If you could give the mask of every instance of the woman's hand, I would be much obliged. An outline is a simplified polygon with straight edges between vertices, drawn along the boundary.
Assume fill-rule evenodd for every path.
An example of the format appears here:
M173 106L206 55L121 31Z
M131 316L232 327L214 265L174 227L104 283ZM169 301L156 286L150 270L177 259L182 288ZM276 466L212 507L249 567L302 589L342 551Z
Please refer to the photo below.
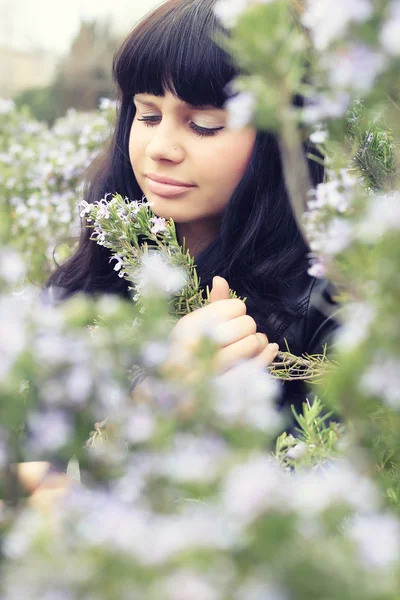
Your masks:
M272 363L278 352L279 348L277 344L270 344L266 335L257 331L257 326L253 318L246 314L247 307L243 301L229 298L229 283L221 277L215 277L210 295L210 304L181 318L172 331L171 336L173 341L171 363L177 364L181 353L195 347L205 326L211 325L216 321L214 336L221 349L217 351L215 366L217 373L224 373L241 360L254 359L262 366L267 366Z
M61 498L67 493L71 486L77 483L64 473L55 471L48 462L24 462L16 465L16 470L17 476L22 486L29 494L29 504L41 510L48 510Z

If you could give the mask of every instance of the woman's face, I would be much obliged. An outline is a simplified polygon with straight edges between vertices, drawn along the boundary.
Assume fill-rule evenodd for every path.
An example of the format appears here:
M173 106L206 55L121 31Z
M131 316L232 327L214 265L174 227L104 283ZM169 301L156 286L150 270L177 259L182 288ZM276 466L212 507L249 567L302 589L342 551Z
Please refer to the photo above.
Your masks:
M250 127L240 130L227 129L227 111L212 107L198 108L187 105L168 92L162 97L153 96L148 94L137 94L134 98L136 112L131 128L129 146L130 159L135 177L143 193L153 205L152 209L159 217L172 218L178 224L186 224L191 227L208 225L212 229L218 221L221 214L242 177L249 162L256 136L256 128ZM150 180L149 175L174 179L192 186L188 188L159 187ZM199 127L203 135L199 135Z

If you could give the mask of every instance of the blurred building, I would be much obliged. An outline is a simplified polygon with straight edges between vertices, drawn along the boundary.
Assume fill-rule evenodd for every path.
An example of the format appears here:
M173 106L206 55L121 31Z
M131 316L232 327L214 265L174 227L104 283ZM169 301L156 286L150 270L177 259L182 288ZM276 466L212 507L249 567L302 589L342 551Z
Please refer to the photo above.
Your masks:
M82 21L78 32L72 42L69 53L60 62L54 84L58 90L58 101L60 113L64 113L70 106L80 110L93 110L97 108L99 99L103 97L114 97L115 84L112 79L112 63L114 54L121 41L121 37L116 37L111 28L110 23L93 21L89 22Z
M53 79L58 67L59 61L59 56L51 54L50 52L42 50L33 50L27 51L15 49L6 45L0 45L0 96L8 98L27 89L32 88L44 87L49 85Z

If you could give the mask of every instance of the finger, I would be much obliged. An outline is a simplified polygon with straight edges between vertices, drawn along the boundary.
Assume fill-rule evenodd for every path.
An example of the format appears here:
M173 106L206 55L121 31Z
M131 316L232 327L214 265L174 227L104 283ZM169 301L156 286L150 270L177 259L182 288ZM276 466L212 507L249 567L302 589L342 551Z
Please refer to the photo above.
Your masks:
M277 355L279 351L279 347L277 343L273 343L269 344L253 359L256 364L260 364L261 366L265 367L269 366L273 362Z
M34 461L30 462L23 462L12 466L12 468L16 470L17 476L22 486L31 494L42 483L45 478L47 473L51 470L51 466L49 462L39 461Z
M216 327L220 323L230 320L245 314L247 309L245 304L242 300L236 299L225 299L207 305L181 318L175 326L171 333L172 340L184 337L189 337L193 336L198 337L202 330L209 330L212 326Z
M29 504L35 508L41 510L47 511L61 501L70 489L71 485L66 485L66 486L55 488L38 488L29 498Z
M212 303L220 300L229 299L229 285L227 281L223 278L219 276L214 276L212 284L212 289L210 293L209 299L210 303Z
M257 324L251 316L246 314L221 324L216 327L215 334L215 338L222 348L239 341L247 336L256 334Z
M256 333L256 334L251 335L218 351L215 364L217 372L223 372L231 368L235 364L240 361L252 358L258 355L265 347L267 343L266 336L263 334Z

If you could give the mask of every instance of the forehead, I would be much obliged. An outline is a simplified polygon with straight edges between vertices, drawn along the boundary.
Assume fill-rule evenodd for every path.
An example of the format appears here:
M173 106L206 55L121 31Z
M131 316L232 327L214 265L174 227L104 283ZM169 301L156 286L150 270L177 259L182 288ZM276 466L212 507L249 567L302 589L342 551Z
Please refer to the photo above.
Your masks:
M202 111L217 110L222 112L223 108L219 108L214 105L210 104L206 105L199 105L191 104L173 96L169 91L165 96L157 96L150 94L144 93L136 94L132 97L138 103L149 106L155 106L159 101L167 96L169 96L172 102L174 102L181 107L193 110Z

